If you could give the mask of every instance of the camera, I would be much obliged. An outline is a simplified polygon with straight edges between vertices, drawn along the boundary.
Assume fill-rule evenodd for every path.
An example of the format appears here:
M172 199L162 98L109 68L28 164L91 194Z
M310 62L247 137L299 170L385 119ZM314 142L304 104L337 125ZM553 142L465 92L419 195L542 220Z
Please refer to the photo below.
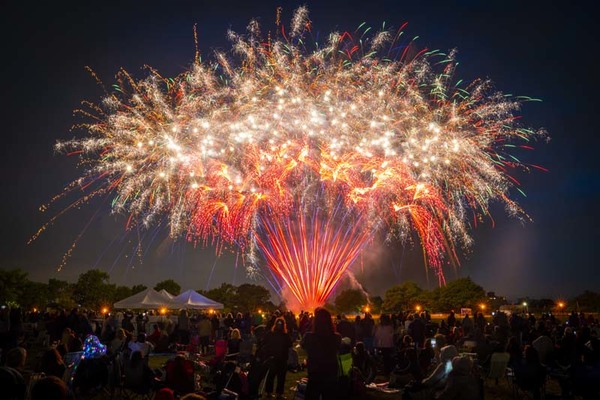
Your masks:
M431 341L432 346L435 347L436 345L436 339L434 338L432 338Z

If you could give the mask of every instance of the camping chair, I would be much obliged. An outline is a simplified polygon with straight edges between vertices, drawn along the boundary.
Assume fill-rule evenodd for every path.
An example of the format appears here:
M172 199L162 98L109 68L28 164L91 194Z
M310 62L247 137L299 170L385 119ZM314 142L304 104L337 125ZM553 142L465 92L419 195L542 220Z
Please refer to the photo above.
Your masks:
M248 364L252 362L253 358L253 348L254 344L251 340L245 339L240 344L240 348L239 352L237 356L237 362L240 364Z
M523 382L520 382L518 377L513 368L506 368L506 375L511 389L513 394L513 399L517 400L521 400L526 399L534 400L535 398L533 391L529 388L524 388L522 385ZM543 400L545 399L546 385L546 380L539 387L532 390L539 390L539 399Z
M496 352L491 355L490 362L489 370L485 376L486 379L494 379L497 386L500 378L507 376L507 371L506 371L510 358L510 354L506 352Z
M258 359L254 359L250 366L247 377L248 378L249 394L250 398L261 398L264 393L266 384L266 380L269 372L272 361L272 357L270 357L265 360L259 361Z
M227 353L227 341L220 339L215 342L214 348L215 350L215 356L207 364L214 370L218 369L222 365L225 360Z
M153 396L153 392L152 377L147 373L149 372L144 362L141 362L135 367L131 365L130 360L126 360L123 370L123 379L120 388L122 397L127 400L138 399L138 398L150 400Z
M109 395L110 393L108 386L109 376L109 365L106 357L98 358L86 358L82 359L78 366L71 371L71 388L76 397L92 397L98 395Z
M168 360L165 366L166 375L165 382L166 386L172 389L176 394L181 396L195 391L195 366L192 360L185 359L183 356L179 355L169 360Z

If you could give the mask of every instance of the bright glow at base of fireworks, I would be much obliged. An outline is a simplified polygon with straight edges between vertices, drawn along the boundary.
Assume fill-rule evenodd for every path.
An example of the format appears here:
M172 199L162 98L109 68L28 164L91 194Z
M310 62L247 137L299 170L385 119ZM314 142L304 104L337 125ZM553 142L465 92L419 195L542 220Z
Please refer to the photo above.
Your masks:
M268 215L261 218L261 231L256 236L257 246L263 254L268 266L282 282L302 309L311 310L324 304L339 280L357 258L370 237L370 231L366 229L361 216L349 215L347 210L338 206L333 210L327 210L310 203L290 216L284 218Z
M256 21L252 21L245 36L230 32L235 57L217 52L212 63L196 59L189 71L168 80L152 69L147 79L137 80L121 70L118 83L99 106L91 105L82 113L92 120L83 126L92 136L58 143L57 149L81 156L87 173L66 190L82 187L88 194L71 205L76 207L95 195L112 194L114 211L128 213L128 226L141 225L148 227L167 219L172 235L221 249L230 245L245 255L252 272L265 264L256 255L258 249L276 279L306 307L322 304L335 285L375 232L387 232L390 240L420 241L425 259L443 285L444 267L457 259L457 249L470 245L471 222L487 216L490 201L502 202L512 215L526 216L509 195L518 183L509 175L511 168L527 168L511 152L540 133L516 125L515 113L521 100L492 91L490 82L478 80L466 86L455 80L455 55L418 49L401 31L370 34L364 24L354 33L331 33L324 42L311 44L312 26L306 7L295 11L289 30L280 23L265 37Z

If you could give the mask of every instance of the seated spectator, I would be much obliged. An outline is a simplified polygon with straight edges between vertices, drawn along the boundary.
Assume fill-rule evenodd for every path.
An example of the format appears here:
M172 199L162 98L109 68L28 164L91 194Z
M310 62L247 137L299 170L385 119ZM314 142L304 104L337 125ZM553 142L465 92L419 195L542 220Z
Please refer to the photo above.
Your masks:
M425 340L424 348L420 352L418 356L419 360L420 367L423 372L426 373L428 372L432 364L432 362L435 358L435 351L434 351L431 337Z
M545 335L541 335L532 342L532 346L537 350L539 357L541 363L545 365L551 365L553 361L554 355L554 344L551 338Z
M21 347L14 347L6 353L5 363L6 367L12 368L17 371L24 378L25 382L28 382L32 371L26 371L25 366L27 358L27 352L25 348Z
M547 373L545 367L540 362L537 351L532 345L526 345L524 349L524 360L514 366L515 378L517 385L523 389L532 393L535 400L541 399L542 395L542 389L544 385Z
M132 352L130 360L125 360L123 369L124 379L124 384L126 388L130 388L139 393L148 392L153 387L154 379L154 375L152 371L144 361L142 353L136 350Z
M153 400L175 400L175 395L172 389L168 388L161 388L161 389L157 391L155 395ZM186 397L185 395L182 399Z
M19 372L23 372L27 356L27 351L22 347L16 347L9 350L6 355L6 360L5 362L7 367L13 368L19 371Z
M452 361L458 354L457 348L453 345L449 345L443 347L440 351L440 361L432 373L421 381L421 386L430 387L438 389L444 387L449 373L452 369Z
M352 366L360 371L363 381L367 384L372 383L376 375L376 370L375 363L371 355L366 350L363 342L357 342L354 348L352 355Z
M27 387L26 382L21 373L17 369L3 365L0 369L0 386L3 398L10 400L24 400L26 395Z
M56 346L56 348L57 350L63 359L64 359L65 355L68 353L66 345L65 345L62 343L61 343Z
M159 324L153 324L153 328L152 333L148 336L147 336L146 340L154 346L156 346L157 343L161 336L161 331L158 325Z
M76 336L75 334L70 328L66 327L63 331L61 338L61 343L65 345L66 346L68 351L66 352L71 352L78 351L80 350L72 350L72 343Z
M472 360L468 357L454 357L452 361L452 370L448 375L445 387L443 389L436 397L437 400L479 400L482 395L480 392L480 384L477 379L472 373L472 369L473 365Z
M137 340L133 342L129 342L128 346L132 353L136 351L141 352L143 358L145 358L151 353L153 349L153 345L146 341L146 333L138 333Z
M113 354L113 355L122 351L125 345L126 341L126 334L124 329L120 328L116 331L116 333L114 339L110 342L109 349L110 353Z
M40 365L40 371L44 373L49 376L54 376L62 379L63 376L66 369L66 366L61 355L60 354L57 349L51 348L44 353L41 360Z
M353 349L352 346L352 342L351 338L347 337L342 337L342 340L340 349L339 353L340 355L349 354L351 353Z
M494 347L490 341L490 336L480 333L476 333L476 345L473 347L472 352L476 353L479 361L479 365L484 368L488 368L490 363L491 356L494 351Z
M72 399L73 397L64 381L55 376L47 376L35 382L30 393L31 400L65 400Z
M522 352L521 347L516 336L511 336L508 340L505 351L509 353L510 357L508 365L510 367L514 367L519 364L522 358Z
M418 354L411 336L405 335L399 348L398 351L396 366L394 372L402 374L410 374L413 381L421 381L424 374L419 363L419 359Z
M577 363L576 336L571 327L564 328L564 333L562 337L557 341L556 356L556 360L557 364L565 368L569 366L573 365Z
M178 395L182 395L193 392L195 389L194 374L194 365L192 361L186 360L184 356L179 354L167 362L165 369L166 369L166 385L170 388Z

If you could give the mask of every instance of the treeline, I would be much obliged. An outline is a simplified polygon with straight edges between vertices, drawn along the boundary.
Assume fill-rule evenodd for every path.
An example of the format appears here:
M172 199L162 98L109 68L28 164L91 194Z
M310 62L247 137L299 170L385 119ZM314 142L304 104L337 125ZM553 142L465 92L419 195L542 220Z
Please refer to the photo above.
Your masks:
M13 307L20 307L25 310L42 309L48 306L57 306L68 310L76 307L80 307L92 310L99 310L105 307L111 307L115 302L147 289L146 285L123 286L110 283L110 275L106 272L95 269L80 274L76 282L72 283L62 280L50 278L47 284L30 280L27 273L20 269L8 270L0 269L0 305L7 305ZM227 311L266 309L275 309L275 305L270 300L270 292L265 288L259 285L247 284L236 286L225 283L219 287L207 291L196 290L200 293L223 304ZM174 295L180 294L181 286L171 278L155 284L154 289L158 291L164 289Z
M371 296L363 290L349 289L337 292L335 298L326 307L337 313L349 313L367 311L374 313L414 310L428 310L432 312L445 312L467 308L489 312L498 309L507 303L506 299L485 290L469 278L463 278L449 282L446 286L430 290L423 289L413 282L408 281L391 287L386 291L384 296ZM52 278L46 283L30 281L27 273L19 269L9 270L0 269L0 305L16 306L26 309L42 308L54 305L68 309L79 307L95 310L110 306L115 302L147 289L145 285L121 286L109 282L111 275L96 268L80 274L76 282L72 283ZM274 310L276 305L271 302L270 292L262 286L251 284L233 285L224 282L221 286L206 291L196 290L209 298L224 304L226 311L239 311ZM560 311L600 312L600 292L586 291L570 299L542 299L522 298L516 304L527 304L527 309L534 312ZM163 289L174 295L178 295L182 287L172 279L167 279L156 284L153 288L159 291ZM285 304L277 304L277 308L285 307Z
M425 310L436 313L444 313L454 310L459 312L461 308L471 308L473 312L480 311L487 313L500 309L501 306L509 304L506 298L485 290L469 278L461 278L447 283L447 285L430 290L423 289L413 282L409 281L393 286L386 291L383 298L375 297L368 298L367 294L360 290L352 289L341 292L336 298L332 308L339 312L345 312L364 311L367 305L375 313L383 312L389 313L412 310L414 311ZM516 303L522 309L534 312L565 312L569 311L586 312L600 312L600 292L585 291L571 299L551 299L547 298L535 299L527 297L518 299Z

